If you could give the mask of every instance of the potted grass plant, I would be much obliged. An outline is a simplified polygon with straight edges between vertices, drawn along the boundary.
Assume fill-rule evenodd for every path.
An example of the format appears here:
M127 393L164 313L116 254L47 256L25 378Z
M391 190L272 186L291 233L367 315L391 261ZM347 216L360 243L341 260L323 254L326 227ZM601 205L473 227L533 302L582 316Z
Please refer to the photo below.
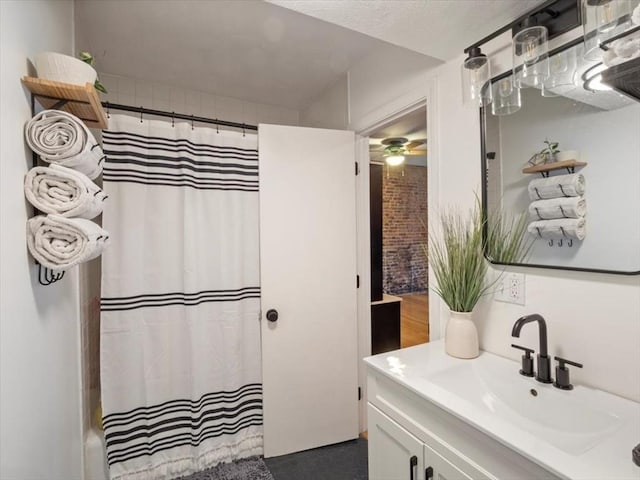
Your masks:
M487 275L489 268L485 255L495 263L518 263L526 257L531 246L526 235L527 217L523 214L516 218L499 211L483 217L479 200L470 212L463 213L458 210L448 210L443 213L440 220L440 228L430 235L429 262L437 282L433 289L449 307L450 313L445 332L445 349L448 355L460 358L475 358L479 355L478 333L472 315L475 306L482 297L492 292L495 285L501 277L500 273L490 281Z

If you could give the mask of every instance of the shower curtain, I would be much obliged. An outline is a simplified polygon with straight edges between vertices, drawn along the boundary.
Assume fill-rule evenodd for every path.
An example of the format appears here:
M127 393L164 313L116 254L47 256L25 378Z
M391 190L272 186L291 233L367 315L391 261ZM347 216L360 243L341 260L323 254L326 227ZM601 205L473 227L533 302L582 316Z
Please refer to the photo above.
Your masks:
M222 462L262 453L262 391L260 358L259 295L258 174L257 135L195 127L188 123L175 123L112 114L109 130L103 132L103 144L107 159L104 169L104 189L109 196L103 216L104 228L111 233L111 245L102 258L101 345L101 377L103 422L110 476L114 480L167 479L189 474Z

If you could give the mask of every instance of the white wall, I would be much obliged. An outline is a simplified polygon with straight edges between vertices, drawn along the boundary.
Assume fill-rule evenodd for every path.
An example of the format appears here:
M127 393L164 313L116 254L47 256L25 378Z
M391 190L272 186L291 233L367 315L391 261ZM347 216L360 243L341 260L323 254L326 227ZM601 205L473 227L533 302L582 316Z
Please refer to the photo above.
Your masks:
M109 92L107 95L101 94L101 100L133 106L140 106L165 111L173 111L189 115L200 116L228 121L255 125L259 123L291 125L298 125L298 111L264 103L249 102L240 99L187 89L153 81L113 75L101 71L99 78Z
M300 126L317 128L340 129L347 129L349 121L348 116L348 76L346 75L325 91L308 106L300 111Z
M27 252L25 237L25 223L31 212L24 199L22 188L23 177L31 163L31 154L26 149L23 138L24 123L31 117L29 95L21 85L20 78L28 72L28 58L41 51L50 50L66 53L73 53L73 4L71 0L4 1L0 2L1 57L0 72L0 158L0 222L1 226L0 253L1 275L0 294L0 477L4 480L75 480L81 478L82 464L79 352L78 270L70 270L62 281L50 286L40 286L37 281L37 268Z
M352 67L349 71L349 128L358 132L367 129L384 118L405 109L408 105L418 103L424 99L426 92L427 72L442 62L408 50L403 50L391 45L386 48L377 49Z

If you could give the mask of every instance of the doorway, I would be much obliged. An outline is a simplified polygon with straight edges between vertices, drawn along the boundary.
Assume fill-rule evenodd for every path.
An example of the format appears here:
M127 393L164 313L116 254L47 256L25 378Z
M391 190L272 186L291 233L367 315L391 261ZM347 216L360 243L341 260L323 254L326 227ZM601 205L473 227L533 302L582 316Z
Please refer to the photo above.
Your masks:
M372 355L429 342L428 271L427 246L428 242L427 201L427 142L426 105L417 108L377 127L369 133L370 176L371 290L371 323Z

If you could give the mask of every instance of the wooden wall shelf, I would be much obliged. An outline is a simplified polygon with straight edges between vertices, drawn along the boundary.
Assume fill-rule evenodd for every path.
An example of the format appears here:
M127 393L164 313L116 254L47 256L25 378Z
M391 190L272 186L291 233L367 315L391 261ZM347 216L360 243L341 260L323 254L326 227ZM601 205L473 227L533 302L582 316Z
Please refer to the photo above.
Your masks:
M45 109L57 109L66 111L82 119L89 128L105 129L108 125L107 117L103 109L97 92L94 86L88 83L83 86L24 76L22 82Z
M566 169L573 173L575 167L581 167L587 165L587 162L585 162L574 160L567 160L563 161L543 164L525 168L522 171L522 173L529 174L541 173L542 174L548 174L548 172L561 169Z

